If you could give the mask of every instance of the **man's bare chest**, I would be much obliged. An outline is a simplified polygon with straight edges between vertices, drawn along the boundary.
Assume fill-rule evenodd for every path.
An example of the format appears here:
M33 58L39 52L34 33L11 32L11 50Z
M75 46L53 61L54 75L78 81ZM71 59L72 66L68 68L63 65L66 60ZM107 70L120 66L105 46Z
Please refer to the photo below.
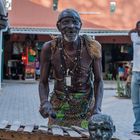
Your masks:
M59 70L60 67L63 67L63 64L61 63L66 63L64 64L68 67L66 68L71 68L75 66L76 64L78 68L78 65L81 65L81 67L84 67L88 69L92 62L92 60L87 51L86 48L82 48L80 54L80 56L78 56L76 55L76 51L68 51L64 50L63 61L65 62L62 62L62 57L60 53L59 49L56 51L51 60L51 62L53 66L56 70ZM78 61L79 64L77 64L77 59L79 59L79 63Z

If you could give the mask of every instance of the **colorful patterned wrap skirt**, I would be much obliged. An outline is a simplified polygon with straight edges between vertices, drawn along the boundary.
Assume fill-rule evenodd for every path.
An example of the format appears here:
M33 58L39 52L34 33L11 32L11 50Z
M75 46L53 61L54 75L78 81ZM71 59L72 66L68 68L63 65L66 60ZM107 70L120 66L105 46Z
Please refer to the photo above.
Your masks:
M89 110L90 103L89 98L89 94L83 93L70 93L67 95L64 93L59 91L55 91L52 96L50 101L53 106L53 110L55 111L56 115L56 119L54 119L50 117L49 120L49 125L56 124L54 125L66 126L68 127L72 125L81 126L79 127L87 128L88 126L88 118L92 117L91 116L91 112Z

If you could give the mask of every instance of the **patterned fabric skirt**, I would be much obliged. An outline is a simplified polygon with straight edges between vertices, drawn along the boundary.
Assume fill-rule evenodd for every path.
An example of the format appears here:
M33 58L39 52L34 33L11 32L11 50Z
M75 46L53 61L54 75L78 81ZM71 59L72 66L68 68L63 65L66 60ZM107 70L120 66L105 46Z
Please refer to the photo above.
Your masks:
M56 114L56 119L49 118L49 125L56 124L54 125L66 126L68 127L72 125L81 126L79 127L87 128L88 124L88 119L91 115L90 111L89 110L89 105L90 105L88 97L89 97L89 93L88 95L85 93L69 93L67 96L66 94L62 92L57 91L52 95L51 99L51 103Z

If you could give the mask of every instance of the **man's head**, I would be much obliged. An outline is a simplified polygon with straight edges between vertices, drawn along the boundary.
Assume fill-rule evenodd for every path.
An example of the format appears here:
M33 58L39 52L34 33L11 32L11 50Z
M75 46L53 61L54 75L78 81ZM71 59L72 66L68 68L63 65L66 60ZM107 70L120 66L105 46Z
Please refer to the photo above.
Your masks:
M136 28L139 33L140 31L140 22L139 20L136 24Z
M78 12L72 9L66 9L62 11L58 17L57 26L58 29L61 33L64 39L68 42L72 42L76 40L77 38L82 25L82 23L79 15Z
M111 117L105 114L96 114L94 115L90 118L88 127L90 135L91 140L110 140L113 134L114 131L115 133L115 125L114 127L113 122L111 118Z

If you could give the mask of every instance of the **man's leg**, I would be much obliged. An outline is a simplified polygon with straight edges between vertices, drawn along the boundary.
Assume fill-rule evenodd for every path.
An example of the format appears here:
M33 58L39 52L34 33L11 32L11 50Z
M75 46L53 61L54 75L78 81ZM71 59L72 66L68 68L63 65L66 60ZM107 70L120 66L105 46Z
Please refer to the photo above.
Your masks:
M131 91L131 95L133 107L134 114L135 118L134 127L134 131L140 131L140 73L136 72L134 72L132 76Z

